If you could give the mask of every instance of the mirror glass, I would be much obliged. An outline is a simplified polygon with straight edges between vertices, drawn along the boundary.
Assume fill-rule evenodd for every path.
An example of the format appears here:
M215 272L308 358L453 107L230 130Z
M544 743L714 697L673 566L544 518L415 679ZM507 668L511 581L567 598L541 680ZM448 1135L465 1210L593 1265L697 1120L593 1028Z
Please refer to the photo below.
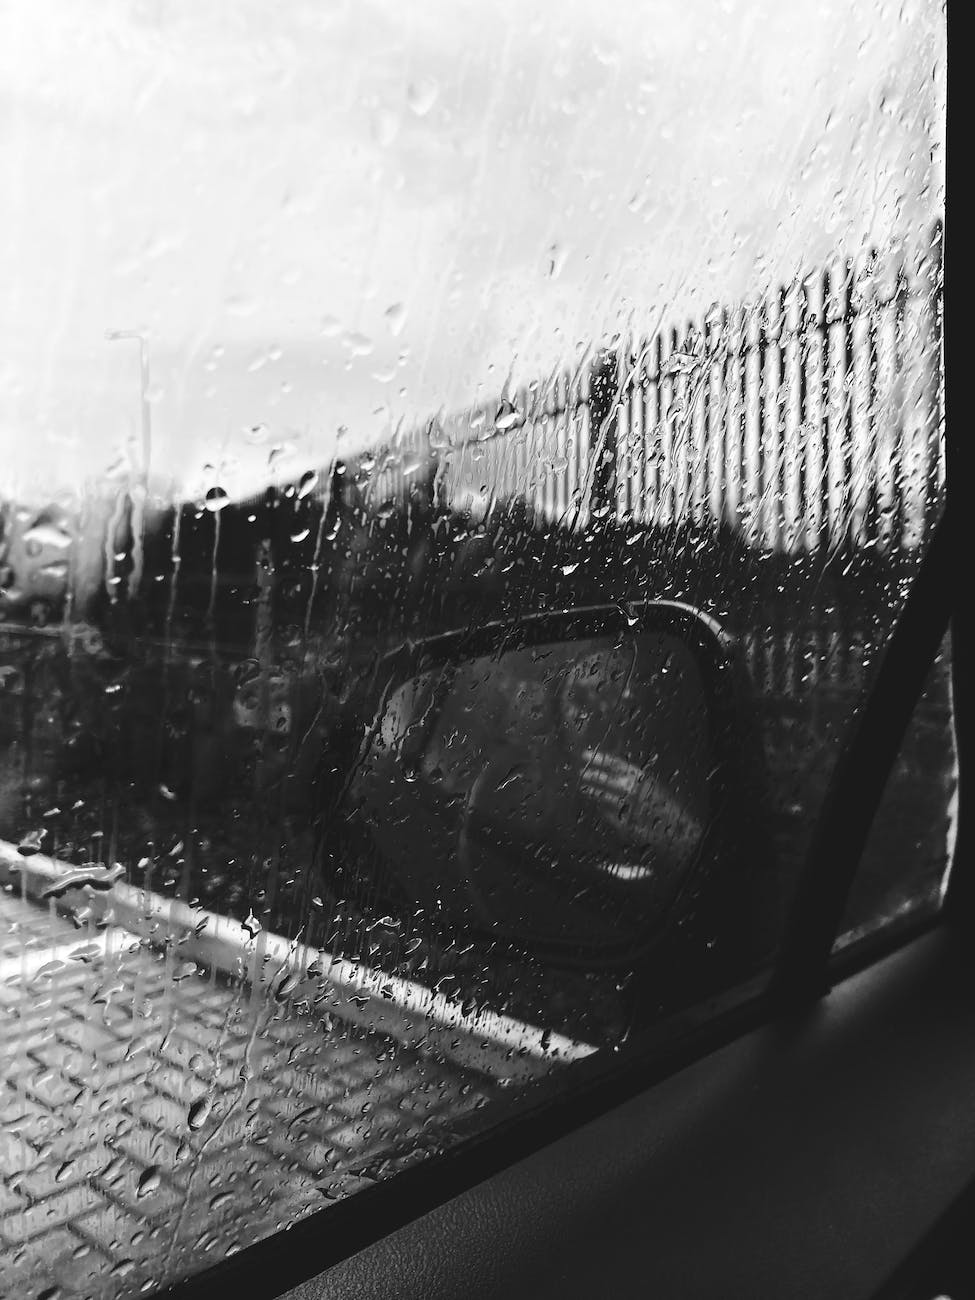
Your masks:
M354 804L385 864L394 889L477 930L532 943L630 945L661 925L700 857L710 809L709 775L713 766L705 691L693 652L675 636L642 633L621 638L607 636L557 642L437 666L398 685L386 699L351 793Z

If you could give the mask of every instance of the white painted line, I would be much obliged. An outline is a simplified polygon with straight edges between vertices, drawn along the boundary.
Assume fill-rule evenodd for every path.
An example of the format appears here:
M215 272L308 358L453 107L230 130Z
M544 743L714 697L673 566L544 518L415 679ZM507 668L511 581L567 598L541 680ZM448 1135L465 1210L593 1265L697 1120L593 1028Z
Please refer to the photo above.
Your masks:
M254 930L229 918L117 881L107 890L80 889L92 910L110 916L112 923L156 948L177 944L180 956L217 969L248 984L265 996L314 1003L369 1031L390 1036L418 1050L437 1053L496 1078L518 1081L546 1073L555 1065L582 1059L597 1051L597 1047L487 1009L466 1015L459 1004L417 982L357 963L262 930ZM12 843L0 839L0 871L20 876L25 894L38 896L78 868L38 853L25 858ZM52 960L48 949L43 960Z

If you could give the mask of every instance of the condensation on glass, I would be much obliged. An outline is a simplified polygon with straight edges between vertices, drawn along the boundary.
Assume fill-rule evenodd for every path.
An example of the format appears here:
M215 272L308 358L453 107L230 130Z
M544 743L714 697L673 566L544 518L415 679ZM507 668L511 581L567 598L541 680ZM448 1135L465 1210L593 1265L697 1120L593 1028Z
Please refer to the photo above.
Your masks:
M499 1098L542 1086L759 968L776 935L842 740L866 691L944 500L942 288L945 18L939 3L634 4L363 6L290 0L276 7L14 0L4 12L4 338L0 378L0 1294L131 1296L194 1272L491 1124ZM856 928L939 894L942 817L922 882L891 859L948 789L943 660L923 705L925 732L898 770L918 801L893 801ZM580 606L606 607L587 633L475 644L486 627ZM424 638L459 630L473 638L438 659L421 663ZM644 631L643 603L670 602L657 630Z

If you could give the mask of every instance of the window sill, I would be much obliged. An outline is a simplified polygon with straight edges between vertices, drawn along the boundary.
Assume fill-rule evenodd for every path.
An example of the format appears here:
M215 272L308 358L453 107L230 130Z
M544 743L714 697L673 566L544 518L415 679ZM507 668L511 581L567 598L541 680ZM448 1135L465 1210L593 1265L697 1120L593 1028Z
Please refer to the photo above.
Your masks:
M328 1300L332 1297L549 1296L616 1294L710 1297L869 1297L964 1188L975 1170L975 1059L975 982L970 979L971 960L945 926L941 926L846 980L802 1018L758 1028L292 1291L286 1300Z

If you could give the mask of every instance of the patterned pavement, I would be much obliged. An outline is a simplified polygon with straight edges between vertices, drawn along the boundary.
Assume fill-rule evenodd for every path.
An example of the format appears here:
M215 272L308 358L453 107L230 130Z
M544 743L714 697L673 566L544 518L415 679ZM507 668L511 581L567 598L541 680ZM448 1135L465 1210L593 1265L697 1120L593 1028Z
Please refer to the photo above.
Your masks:
M120 926L75 925L48 903L23 900L10 885L0 896L0 1296L21 1299L123 1298L158 1288L373 1182L443 1133L449 1121L485 1103L497 1089L490 1080L310 1006L204 970L173 952L145 947Z

